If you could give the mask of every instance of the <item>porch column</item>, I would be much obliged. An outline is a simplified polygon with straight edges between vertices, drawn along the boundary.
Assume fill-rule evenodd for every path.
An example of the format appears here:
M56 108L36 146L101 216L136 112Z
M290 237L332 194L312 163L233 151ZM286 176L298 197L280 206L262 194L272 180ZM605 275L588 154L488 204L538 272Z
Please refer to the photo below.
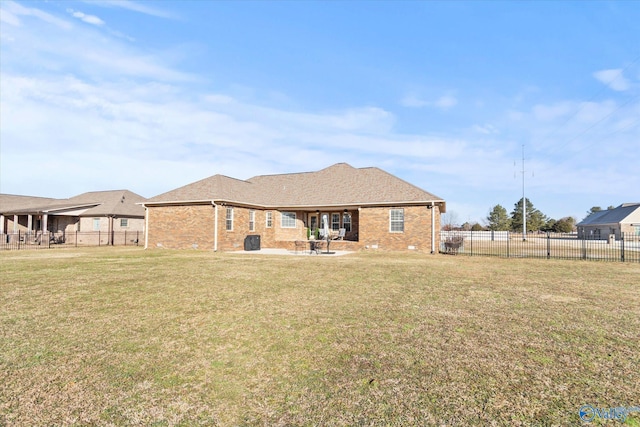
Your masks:
M16 234L18 233L18 215L13 215L13 233Z
M5 216L2 214L0 214L0 234L5 234Z
M42 219L42 233L44 234L48 229L48 214L44 213L43 212Z
M29 214L27 215L28 217L27 228L27 232L30 233L33 231L33 215Z

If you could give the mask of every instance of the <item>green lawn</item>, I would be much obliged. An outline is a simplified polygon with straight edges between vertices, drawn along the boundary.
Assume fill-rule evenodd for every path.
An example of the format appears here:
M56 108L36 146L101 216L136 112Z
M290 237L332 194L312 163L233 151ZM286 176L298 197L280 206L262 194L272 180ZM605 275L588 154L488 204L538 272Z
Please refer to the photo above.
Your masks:
M201 251L142 250L138 248L92 248L0 253L0 425L157 425L265 425L399 426L412 425L580 425L578 409L586 403L598 408L640 406L640 264L367 253L338 257L305 257L223 254ZM640 425L639 412L626 420L627 425Z

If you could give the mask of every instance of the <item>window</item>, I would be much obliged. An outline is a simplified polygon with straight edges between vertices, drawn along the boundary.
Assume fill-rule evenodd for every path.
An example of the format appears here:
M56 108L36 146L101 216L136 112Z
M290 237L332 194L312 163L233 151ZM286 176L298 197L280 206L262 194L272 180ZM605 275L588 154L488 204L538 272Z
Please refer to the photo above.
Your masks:
M93 231L99 231L100 229L100 218L93 218Z
M346 232L350 232L351 230L351 214L347 213L346 212L343 216L343 229L344 227Z
M126 218L121 218L120 221L120 227L128 227L128 219Z
M233 231L233 223L234 215L233 208L231 207L227 207L226 210L226 230L229 231Z
M272 211L267 211L266 214L266 227L268 228L272 228L273 224L273 218Z
M390 232L404 232L404 209L390 209Z
M250 210L249 213L249 231L251 231L251 232L255 231L255 212L254 210Z
M296 213L294 212L282 212L281 215L281 227L284 228L295 228L296 226Z
M340 214L338 213L332 213L331 216L331 229L334 230L339 230L340 226Z

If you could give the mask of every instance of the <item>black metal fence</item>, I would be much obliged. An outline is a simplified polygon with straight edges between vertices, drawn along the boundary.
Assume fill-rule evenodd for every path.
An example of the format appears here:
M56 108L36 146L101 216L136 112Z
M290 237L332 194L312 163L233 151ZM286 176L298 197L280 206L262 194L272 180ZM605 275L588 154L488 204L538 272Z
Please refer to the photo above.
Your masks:
M640 236L630 233L622 233L618 236L612 235L605 239L580 238L574 233L527 233L526 238L521 234L504 231L500 232L484 231L441 231L441 252L452 254L495 256L511 258L526 258L571 259L613 261L626 262L640 262Z
M39 231L37 232L21 232L9 234L0 234L0 250L14 250L45 249L65 247L114 246L138 246L143 236L143 232L139 231L122 231L102 232L98 231L62 233L44 232Z

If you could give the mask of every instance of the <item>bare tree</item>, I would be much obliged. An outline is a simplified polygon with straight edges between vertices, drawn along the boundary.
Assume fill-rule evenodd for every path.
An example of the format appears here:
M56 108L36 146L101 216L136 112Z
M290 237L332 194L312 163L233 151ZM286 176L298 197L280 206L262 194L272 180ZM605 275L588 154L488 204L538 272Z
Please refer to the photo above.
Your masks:
M459 217L455 211L448 211L442 215L441 221L441 225L442 229L446 231L450 231L455 229L459 227Z

